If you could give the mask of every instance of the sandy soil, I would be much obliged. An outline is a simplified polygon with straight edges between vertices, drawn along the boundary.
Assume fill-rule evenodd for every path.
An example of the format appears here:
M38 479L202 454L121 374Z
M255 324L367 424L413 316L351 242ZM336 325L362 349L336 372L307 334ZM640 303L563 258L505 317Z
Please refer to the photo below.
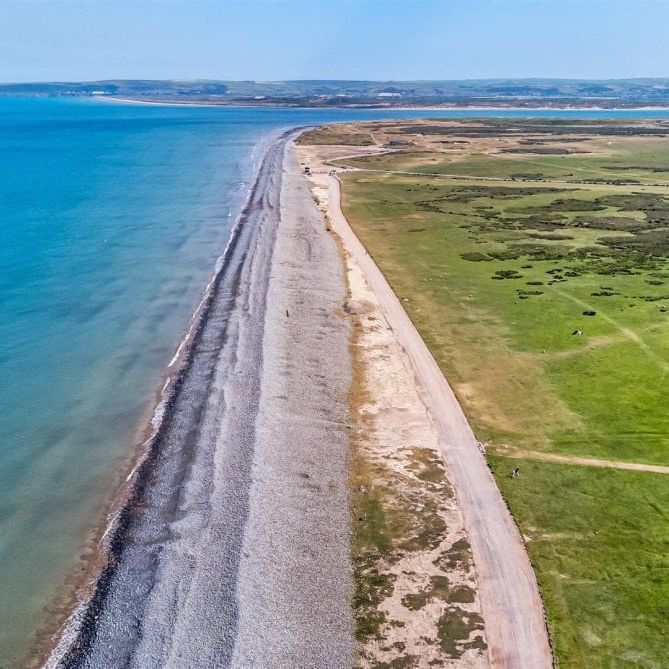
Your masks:
M387 505L401 514L400 499L409 501L409 512L427 521L430 513L436 512L446 528L437 545L403 550L401 560L376 564L374 569L393 578L393 592L378 606L385 616L381 640L373 640L362 648L359 667L372 667L404 657L414 658L410 666L427 669L434 666L483 668L488 666L484 630L475 625L454 643L454 652L449 655L440 644L438 624L446 612L477 620L481 613L474 565L468 545L461 512L448 475L442 468L438 476L432 467L427 481L423 464L440 461L438 433L420 397L409 359L383 316L381 307L354 258L346 255L350 299L348 305L358 329L354 360L362 368L365 402L359 409L359 431L355 440L356 451L392 489L394 500ZM449 584L443 593L423 598L440 579ZM472 601L454 602L453 592ZM458 560L444 559L457 551Z
M435 361L382 274L353 232L341 211L339 183L337 178L328 174L331 168L316 161L327 154L327 149L310 147L311 151L303 159L312 161L312 171L322 173L320 184L328 189L328 216L334 231L340 236L346 250L362 270L366 281L381 306L383 314L409 359L423 401L438 432L439 444L461 508L477 571L479 594L492 666L531 669L542 669L553 665L538 587L523 542L481 453L474 435L454 394Z
M409 666L427 669L432 666L481 668L489 666L483 625L474 625L455 641L450 654L440 645L438 623L444 614L459 615L475 621L481 612L477 589L476 572L464 528L462 515L447 472L441 466L436 473L433 465L441 461L438 432L420 396L410 361L384 316L380 305L356 259L343 247L349 294L345 307L355 326L353 361L361 374L356 394L366 399L356 408L356 430L353 439L356 458L375 472L376 482L393 489L392 500L387 501L387 512L418 514L422 521L428 522L430 513L436 513L446 529L435 545L401 550L401 559L394 561L377 560L372 569L393 581L392 593L381 602L378 609L385 617L380 639L372 639L359 646L356 666L371 667L412 658ZM322 212L327 215L329 208L329 184L322 171L310 176L311 190ZM298 146L297 153L301 163L315 159L310 147ZM434 593L434 582L449 583L443 592ZM429 477L423 476L426 462L430 468ZM459 596L472 601L452 601Z

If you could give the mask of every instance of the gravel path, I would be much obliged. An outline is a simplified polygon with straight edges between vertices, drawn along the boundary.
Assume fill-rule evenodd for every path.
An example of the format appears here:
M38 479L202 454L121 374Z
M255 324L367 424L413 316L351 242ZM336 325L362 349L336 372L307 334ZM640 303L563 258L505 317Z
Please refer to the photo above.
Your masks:
M478 449L475 437L453 392L434 359L380 270L350 227L341 210L339 179L330 175L328 182L330 188L328 214L345 247L362 269L367 281L380 303L386 319L411 360L423 399L439 430L442 452L459 500L477 569L479 592L492 666L519 669L544 669L553 665L538 586L521 537L482 455Z

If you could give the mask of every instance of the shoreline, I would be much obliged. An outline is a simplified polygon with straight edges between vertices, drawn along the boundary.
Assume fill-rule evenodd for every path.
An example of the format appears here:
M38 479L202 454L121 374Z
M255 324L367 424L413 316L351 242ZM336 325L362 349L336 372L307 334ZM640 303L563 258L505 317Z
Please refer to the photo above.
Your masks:
M65 583L63 592L51 606L60 613L58 622L36 631L37 640L26 661L31 666L43 666L48 669L57 667L72 645L77 642L87 615L94 602L98 588L113 560L117 534L122 530L123 516L132 506L144 479L149 475L150 460L157 445L162 428L187 371L198 335L204 325L215 294L215 287L224 272L230 255L236 245L254 194L255 182L250 187L239 215L230 230L228 241L215 263L211 277L207 282L189 320L188 326L165 369L160 387L143 413L146 418L138 429L138 439L132 453L127 456L127 470L116 475L117 484L112 492L103 517L92 529L86 545L94 546L94 552L84 560L83 574L77 575L69 574L67 579L75 582L69 587ZM275 138L269 137L258 142L262 155L258 165L253 167L255 179ZM282 136L294 131L285 131Z
M82 539L80 552L73 559L73 565L56 588L54 596L45 607L45 620L35 629L31 646L21 657L21 662L28 667L48 667L57 645L70 643L63 638L70 626L76 627L90 602L98 580L109 559L109 535L113 534L114 526L125 506L129 504L137 472L148 455L149 445L157 436L160 424L164 418L164 411L174 390L174 386L188 361L189 345L202 318L206 300L229 251L244 211L249 204L255 179L269 147L283 131L275 130L259 138L251 150L248 173L240 184L240 188L236 195L235 206L239 211L229 231L228 240L214 263L212 271L203 288L171 357L163 367L155 388L146 399L133 432L134 437L128 440L128 452L121 460L120 466L109 476L110 484L101 496L102 509Z
M412 106L399 106L378 104L378 106L358 105L347 105L328 107L305 106L279 103L252 104L203 101L193 101L189 102L173 101L143 100L136 98L120 98L112 96L93 95L85 99L122 104L131 104L156 106L197 107L213 108L296 109L307 109L311 111L359 110L380 111L441 111L466 112L470 111L531 112L535 111L540 112L609 112L613 113L624 112L669 112L669 106L610 107L594 106L549 106L545 105L534 107L512 106L487 106L483 105L461 106L432 106L428 105Z
M54 641L43 665L47 668L175 665L205 667L220 664L243 667L261 659L261 666L297 666L311 658L310 666L320 666L331 657L345 667L352 652L349 604L348 512L345 464L348 440L345 398L348 340L347 324L337 315L339 258L335 249L324 250L314 236L326 234L295 162L288 158L291 140L301 129L292 128L269 144L244 207L186 334L172 359L146 438L101 541L96 576L79 591L79 599ZM309 354L327 334L329 355L319 360ZM322 550L314 552L311 541L315 537ZM291 265L307 250L303 263ZM311 496L309 510L301 508Z

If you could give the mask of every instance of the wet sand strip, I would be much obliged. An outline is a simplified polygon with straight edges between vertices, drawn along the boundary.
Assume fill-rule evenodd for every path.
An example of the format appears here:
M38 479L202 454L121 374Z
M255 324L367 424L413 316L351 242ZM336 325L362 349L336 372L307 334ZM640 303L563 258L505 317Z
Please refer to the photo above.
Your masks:
M346 296L340 258L287 145L289 133L270 145L221 270L217 275L161 425L138 472L131 500L121 513L109 541L110 555L72 644L60 658L52 657L49 665L61 667L350 667L351 640L347 481L347 394L350 378L347 321L335 314Z

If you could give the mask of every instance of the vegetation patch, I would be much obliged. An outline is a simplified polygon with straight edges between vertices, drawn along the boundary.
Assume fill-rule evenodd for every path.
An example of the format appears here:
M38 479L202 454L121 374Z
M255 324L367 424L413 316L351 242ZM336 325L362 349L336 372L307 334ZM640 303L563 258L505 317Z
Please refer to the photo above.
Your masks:
M417 656L410 655L406 655L394 659L388 662L383 662L375 663L375 669L409 669L416 666L419 659Z
M552 241L571 240L575 238L570 235L562 233L529 233L528 236L534 239L540 239Z
M413 450L413 462L410 466L410 468L420 480L432 483L437 483L444 486L445 476L445 472L442 459L438 453L431 449L423 448L417 448Z
M359 146L370 146L375 144L373 137L370 133L350 131L346 126L342 127L336 125L320 127L304 132L297 138L296 143L303 145L336 145Z
M540 172L525 172L527 173L520 172L516 172L511 174L511 178L516 179L539 180L543 179L544 175Z
M454 543L449 549L445 551L435 560L434 564L445 571L457 569L467 569L469 564L471 551L469 542L463 538Z
M352 516L353 600L357 654L356 667L414 666L420 657L423 667L429 660L441 665L447 659L437 639L437 621L452 600L477 613L479 609L474 586L473 566L467 542L459 543L452 549L459 557L451 562L443 560L443 569L434 562L434 556L441 555L443 547L459 541L463 535L462 523L434 436L434 446L403 444L392 437L393 446L388 447L383 438L386 425L375 417L378 412L375 401L389 401L393 407L398 400L394 394L386 400L375 400L379 395L367 374L361 341L365 328L363 321L377 318L371 304L363 313L347 310L354 322L354 354L358 360L351 392L351 403L356 416L351 465ZM424 417L424 409L416 393L415 406L408 415ZM473 647L469 651L471 657L482 651Z
M517 270L511 269L506 270L497 270L492 278L497 280L510 279L520 279L524 277Z
M438 622L438 639L443 650L450 658L460 658L466 649L473 648L487 648L481 635L473 635L476 631L483 630L483 621L480 615L465 611L457 607L450 607L441 617Z
M503 153L522 154L553 155L568 155L575 152L568 149L559 147L539 146L533 146L535 147L511 148L502 149Z
M417 593L411 593L404 596L401 601L402 605L411 610L414 611L421 609L426 605L431 598L429 590Z
M478 252L467 252L461 254L461 258L468 261L475 262L491 261L493 258L486 254Z

